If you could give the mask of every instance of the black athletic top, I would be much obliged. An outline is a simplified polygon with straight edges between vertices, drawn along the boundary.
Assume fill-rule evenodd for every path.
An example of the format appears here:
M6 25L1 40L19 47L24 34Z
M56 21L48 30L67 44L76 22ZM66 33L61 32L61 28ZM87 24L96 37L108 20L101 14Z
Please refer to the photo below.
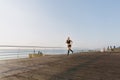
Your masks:
M66 43L69 44L73 41L70 40L67 40Z

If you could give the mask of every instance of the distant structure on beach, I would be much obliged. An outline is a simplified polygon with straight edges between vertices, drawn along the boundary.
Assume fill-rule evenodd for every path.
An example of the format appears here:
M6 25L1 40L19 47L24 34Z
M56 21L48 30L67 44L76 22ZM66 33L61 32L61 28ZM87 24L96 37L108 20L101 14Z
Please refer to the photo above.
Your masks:
M120 52L120 47L112 46L108 46L107 48L103 48L102 52Z

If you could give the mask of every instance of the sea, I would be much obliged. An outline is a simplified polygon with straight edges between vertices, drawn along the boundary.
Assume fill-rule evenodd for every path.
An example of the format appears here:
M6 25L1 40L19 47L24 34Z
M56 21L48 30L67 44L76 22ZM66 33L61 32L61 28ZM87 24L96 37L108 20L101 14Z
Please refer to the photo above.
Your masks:
M43 55L54 55L63 54L67 54L67 49L65 48L3 48L5 49L0 49L0 60L15 59L24 58L28 58L29 56L29 54L37 54L39 52L43 53ZM77 48L75 48L73 49L74 53L80 52L84 52L84 50L81 50Z

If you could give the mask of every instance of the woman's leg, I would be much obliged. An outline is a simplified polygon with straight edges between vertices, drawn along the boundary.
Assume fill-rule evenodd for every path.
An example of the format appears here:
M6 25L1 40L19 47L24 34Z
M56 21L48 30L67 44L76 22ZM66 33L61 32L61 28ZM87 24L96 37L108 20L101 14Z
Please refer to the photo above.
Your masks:
M70 50L73 54L73 50L71 49Z
M68 51L67 55L69 55L69 48Z
M67 54L68 56L71 50L71 47L68 46L68 54Z

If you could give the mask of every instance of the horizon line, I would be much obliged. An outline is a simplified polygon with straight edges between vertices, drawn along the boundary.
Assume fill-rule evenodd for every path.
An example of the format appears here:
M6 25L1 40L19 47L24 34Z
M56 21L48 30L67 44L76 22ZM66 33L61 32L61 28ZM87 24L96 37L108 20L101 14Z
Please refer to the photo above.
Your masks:
M24 45L26 46L22 45L0 45L0 47L20 47L33 48L63 48L65 47L61 47L55 46L56 47L50 46L30 46Z

